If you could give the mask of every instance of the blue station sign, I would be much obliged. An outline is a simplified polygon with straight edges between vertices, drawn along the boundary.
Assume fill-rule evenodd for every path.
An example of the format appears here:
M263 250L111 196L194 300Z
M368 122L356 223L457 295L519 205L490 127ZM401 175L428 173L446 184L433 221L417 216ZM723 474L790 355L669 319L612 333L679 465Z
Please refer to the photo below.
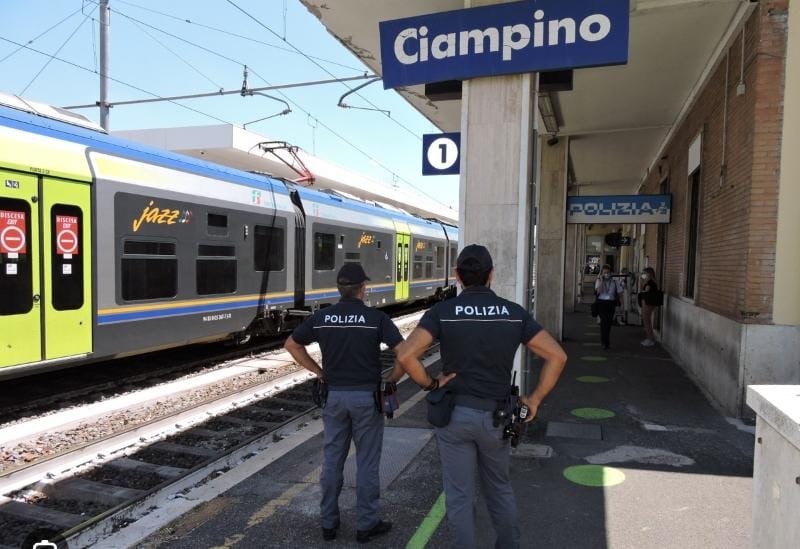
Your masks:
M423 134L423 152L422 175L451 175L460 173L460 132L452 132L450 133L428 134Z
M526 0L380 22L380 37L383 84L386 89L417 84L517 73L625 64L628 58L629 14L629 0Z
M607 196L567 196L567 223L591 223L595 224L612 223L659 223L666 224L671 222L671 195L611 195Z

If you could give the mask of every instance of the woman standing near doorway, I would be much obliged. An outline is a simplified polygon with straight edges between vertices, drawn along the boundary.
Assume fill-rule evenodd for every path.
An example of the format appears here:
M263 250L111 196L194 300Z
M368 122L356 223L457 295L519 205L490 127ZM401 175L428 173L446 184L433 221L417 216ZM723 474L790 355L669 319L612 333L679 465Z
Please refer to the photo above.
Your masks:
M655 277L655 272L653 268L647 266L644 270L641 276L643 285L642 290L638 295L638 300L642 313L643 324L645 329L646 339L641 342L641 346L650 347L655 346L655 337L653 327L653 313L656 307L660 305L661 295Z
M614 316L615 310L619 302L619 289L615 280L611 278L611 267L607 264L602 267L601 272L595 282L595 293L597 297L598 315L601 321L601 342L603 349L608 350L610 347L610 331Z

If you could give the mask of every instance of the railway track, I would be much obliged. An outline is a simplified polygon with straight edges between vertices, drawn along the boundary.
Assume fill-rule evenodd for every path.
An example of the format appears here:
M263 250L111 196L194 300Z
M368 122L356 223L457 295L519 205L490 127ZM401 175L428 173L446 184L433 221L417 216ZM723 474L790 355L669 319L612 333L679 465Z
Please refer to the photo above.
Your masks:
M231 394L217 396L179 413L131 429L0 476L0 548L19 547L26 539L65 542L72 548L87 547L153 511L165 498L178 499L190 491L231 473L260 453L281 446L287 451L320 430L318 412L310 398L309 384L310 374L294 372ZM438 349L431 349L423 362L429 366L438 360ZM381 356L387 368L393 363L393 353L387 352ZM317 423L316 429L309 428L309 423Z
M18 422L27 421L32 417L83 405L87 402L111 398L123 393L146 389L156 384L183 379L188 375L197 375L221 368L231 367L282 347L286 334L269 338L263 338L250 344L231 348L230 343L215 343L168 350L38 374L28 377L0 381L0 428ZM420 303L409 306L395 307L388 312L397 322L412 316L425 308ZM193 358L187 361L187 354Z

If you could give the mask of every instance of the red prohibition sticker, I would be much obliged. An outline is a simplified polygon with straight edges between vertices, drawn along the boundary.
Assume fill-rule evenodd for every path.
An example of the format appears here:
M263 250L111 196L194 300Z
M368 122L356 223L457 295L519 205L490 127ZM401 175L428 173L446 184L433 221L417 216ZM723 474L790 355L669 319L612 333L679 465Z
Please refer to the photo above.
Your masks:
M17 211L0 210L0 253L7 254L13 253L22 254L26 254L26 213Z
M78 218L74 216L70 216L56 215L55 223L56 245L57 254L63 255L79 254L78 229Z

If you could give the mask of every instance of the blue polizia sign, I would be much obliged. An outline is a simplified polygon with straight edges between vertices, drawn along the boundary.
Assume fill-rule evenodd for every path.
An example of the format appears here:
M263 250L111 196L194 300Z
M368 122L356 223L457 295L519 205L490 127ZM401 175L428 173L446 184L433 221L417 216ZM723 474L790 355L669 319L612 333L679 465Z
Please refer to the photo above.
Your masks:
M567 223L634 223L670 223L671 217L671 195L612 195L608 196L569 196L567 203Z
M385 88L494 75L621 64L628 60L629 0L526 0L381 22L380 30L383 82Z

